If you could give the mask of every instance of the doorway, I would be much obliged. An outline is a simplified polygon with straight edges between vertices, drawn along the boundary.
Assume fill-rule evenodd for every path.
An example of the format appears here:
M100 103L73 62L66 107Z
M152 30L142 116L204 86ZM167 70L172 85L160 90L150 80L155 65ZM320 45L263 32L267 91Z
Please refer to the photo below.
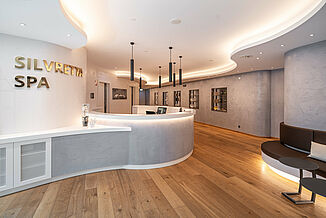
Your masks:
M109 96L110 84L108 83L103 82L99 82L98 87L97 111L105 113L109 113L110 112L109 101Z

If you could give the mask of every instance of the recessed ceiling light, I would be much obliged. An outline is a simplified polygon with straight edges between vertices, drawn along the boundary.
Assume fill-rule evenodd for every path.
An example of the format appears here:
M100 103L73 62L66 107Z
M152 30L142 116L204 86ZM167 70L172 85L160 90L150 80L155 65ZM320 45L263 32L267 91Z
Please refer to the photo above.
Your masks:
M238 77L239 81L241 78L242 77Z
M255 59L259 60L261 58L258 57Z
M274 67L271 67L271 69L274 69Z
M170 20L170 23L173 24L180 24L181 22L181 20L177 18L174 18Z
M282 44L279 46L283 47L286 45Z
M308 36L313 37L314 37L314 34L311 34Z
M27 24L23 23L18 24L23 27L26 26L26 25Z
M261 55L264 53L262 51L258 53Z
M67 34L67 37L71 37L71 34Z

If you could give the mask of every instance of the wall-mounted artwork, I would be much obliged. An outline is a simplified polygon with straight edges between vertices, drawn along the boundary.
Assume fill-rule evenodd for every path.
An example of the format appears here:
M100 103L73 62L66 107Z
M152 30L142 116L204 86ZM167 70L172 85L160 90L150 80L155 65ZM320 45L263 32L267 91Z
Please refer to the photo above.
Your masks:
M226 87L224 88L212 88L211 93L211 110L214 111L227 112L227 89Z
M112 99L115 100L127 99L127 89L112 88Z
M168 92L163 92L163 96L162 94L163 98L163 104L164 106L168 106Z
M158 105L158 92L154 92L154 105Z
M189 108L194 109L199 109L199 89L194 89L196 90L189 90Z
M174 91L174 107L181 107L181 91Z

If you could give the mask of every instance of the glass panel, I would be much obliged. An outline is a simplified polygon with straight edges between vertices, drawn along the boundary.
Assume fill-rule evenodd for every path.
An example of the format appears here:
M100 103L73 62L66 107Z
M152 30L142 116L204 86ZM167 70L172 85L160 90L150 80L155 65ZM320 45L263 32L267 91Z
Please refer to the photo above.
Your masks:
M154 105L158 105L158 92L155 92L154 95Z
M218 111L227 112L227 88L213 88L212 91L212 96L211 109L214 111Z
M174 91L174 106L176 107L180 107L181 105L181 91Z
M45 151L45 142L38 142L40 143L26 144L21 146L21 154L24 155L32 153L41 151Z
M163 92L163 104L164 106L168 106L168 92Z
M5 186L6 184L6 148L0 148L0 186Z
M22 145L21 148L21 181L23 181L42 176L45 174L45 164L46 150L46 146L45 142L42 142L38 143Z
M195 109L199 109L199 90L197 89L195 90L189 90L189 108Z

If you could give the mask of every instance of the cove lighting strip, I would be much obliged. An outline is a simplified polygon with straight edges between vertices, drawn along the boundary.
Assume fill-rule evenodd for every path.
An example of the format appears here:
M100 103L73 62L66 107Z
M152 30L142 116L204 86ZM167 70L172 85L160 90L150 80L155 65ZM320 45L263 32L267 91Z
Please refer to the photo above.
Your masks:
M267 164L267 165L272 171L281 176L294 182L299 183L299 178L297 177L282 171L275 168Z

